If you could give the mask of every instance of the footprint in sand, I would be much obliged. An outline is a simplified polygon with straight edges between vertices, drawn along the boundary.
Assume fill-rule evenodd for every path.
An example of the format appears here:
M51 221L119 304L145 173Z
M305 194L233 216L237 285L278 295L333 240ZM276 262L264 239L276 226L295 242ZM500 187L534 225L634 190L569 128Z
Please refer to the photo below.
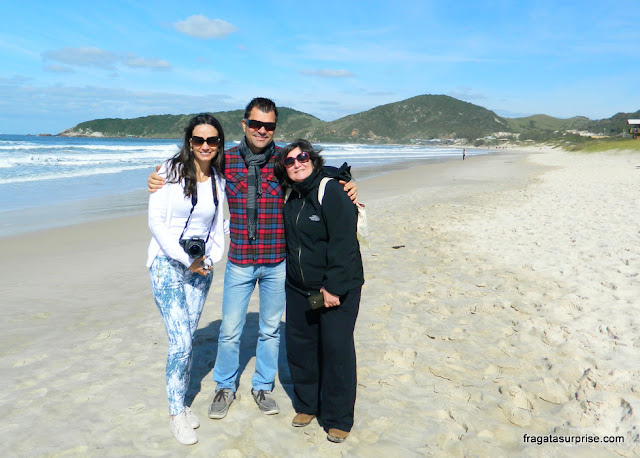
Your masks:
M92 350L97 349L105 349L110 350L114 348L114 346L124 341L120 338L113 337L119 332L116 330L105 330L95 337L95 342L88 347ZM108 348L106 347L107 343L111 346Z
M407 369L413 368L417 354L417 352L410 348L408 348L403 351L397 350L391 350L384 353L383 360L390 362L395 367Z
M514 386L501 387L499 391L506 398L504 402L500 403L499 406L509 421L518 426L528 426L532 420L532 412L533 406L522 389L520 387L513 385Z
M42 355L31 358L22 359L12 364L12 367L19 367L28 366L34 363L42 361L48 358L48 354L42 354Z
M389 429L393 423L391 419L387 417L379 417L369 423L368 427L358 431L358 436L364 443L373 444L379 441L380 435Z
M605 335L614 340L619 340L619 337L615 327L602 324L599 328L599 332L604 335Z
M541 339L544 344L551 346L556 346L560 345L566 341L566 334L562 330L555 328L550 328L543 331Z
M564 380L558 378L556 379L546 377L526 386L528 391L547 402L560 405L570 401L572 396L571 396L569 384Z

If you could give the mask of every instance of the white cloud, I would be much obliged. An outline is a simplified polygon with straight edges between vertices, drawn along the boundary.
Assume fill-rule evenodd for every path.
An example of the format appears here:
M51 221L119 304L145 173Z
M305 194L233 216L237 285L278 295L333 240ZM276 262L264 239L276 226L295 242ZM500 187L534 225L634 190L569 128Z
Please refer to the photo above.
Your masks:
M430 54L399 48L392 45L355 43L348 46L342 45L328 45L316 43L308 43L299 47L299 54L309 59L338 62L361 63L380 63L399 62L422 63L439 63L495 62L499 59L491 58L481 58L470 55L448 54Z
M225 111L241 108L242 103L225 94L212 94L192 95L183 93L152 91L134 91L126 89L90 86L85 87L52 85L46 86L35 86L25 85L29 81L17 76L10 79L0 79L0 100L7 108L0 111L0 132L20 133L29 128L36 128L40 132L58 133L79 123L93 119L114 117L121 118L132 118L154 114L187 114L208 111ZM28 121L38 118L38 126L28 126Z
M108 70L115 70L119 66L123 66L133 68L145 68L153 70L170 70L171 64L165 60L157 58L146 58L137 56L131 53L123 54L119 54L93 47L66 47L58 50L50 50L42 53L43 60L57 62L68 66L83 67L93 67ZM45 66L45 70L53 72L69 72L73 70L68 67L54 64Z
M187 35L198 38L205 39L221 39L226 37L237 30L233 25L217 18L212 20L202 15L194 15L183 21L179 21L173 24L175 29Z
M114 69L119 59L117 54L94 47L66 47L58 50L52 50L42 53L43 59L50 60L69 65L85 67L96 67L106 69Z
M16 74L9 78L1 78L0 76L0 85L7 85L12 86L25 84L34 80L30 77L25 76Z
M156 58L148 59L140 57L134 56L130 56L124 59L124 63L126 66L136 68L146 68L158 70L168 70L171 68L171 64L165 60L160 59Z
M356 75L354 73L344 70L318 69L319 70L301 70L299 73L306 76L315 76L329 78L334 78L353 77Z
M67 66L54 64L44 65L43 68L44 70L49 72L56 73L75 73L75 70Z

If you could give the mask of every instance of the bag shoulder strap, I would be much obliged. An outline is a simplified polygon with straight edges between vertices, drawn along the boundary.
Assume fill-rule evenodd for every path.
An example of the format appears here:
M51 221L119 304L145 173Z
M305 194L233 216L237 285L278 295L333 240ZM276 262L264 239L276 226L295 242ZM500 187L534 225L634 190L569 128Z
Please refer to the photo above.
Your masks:
M318 201L322 206L322 203L325 191L326 186L329 180L330 180L334 179L329 177L323 177L319 185L318 192ZM285 203L287 202L291 194L292 190L290 187L287 187L284 193L284 199Z
M323 177L319 185L318 192L318 201L321 206L322 204L326 186L329 180L330 180L334 179L329 177Z

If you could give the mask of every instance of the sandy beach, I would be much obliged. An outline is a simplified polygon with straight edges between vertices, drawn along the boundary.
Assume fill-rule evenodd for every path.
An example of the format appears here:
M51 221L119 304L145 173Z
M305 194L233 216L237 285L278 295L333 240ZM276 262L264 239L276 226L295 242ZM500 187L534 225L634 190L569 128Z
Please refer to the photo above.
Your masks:
M190 393L193 411L200 417L199 443L188 447L177 444L169 430L164 377L167 343L165 331L151 295L145 260L150 235L144 214L1 238L0 294L4 319L0 324L0 406L5 415L0 428L0 450L3 456L390 456L632 456L640 453L640 258L640 155L622 152L579 154L533 148L414 167L359 181L360 200L367 205L371 247L362 249L366 281L355 335L358 360L358 394L354 429L345 444L331 444L316 421L306 428L292 428L291 383L282 338L279 371L274 392L282 410L277 416L262 416L250 395L258 317L257 292L252 299L241 347L241 374L238 397L223 420L209 420L206 413L215 387L212 378L220 323L224 260L215 265L215 278L196 335ZM533 442L573 438L580 444Z

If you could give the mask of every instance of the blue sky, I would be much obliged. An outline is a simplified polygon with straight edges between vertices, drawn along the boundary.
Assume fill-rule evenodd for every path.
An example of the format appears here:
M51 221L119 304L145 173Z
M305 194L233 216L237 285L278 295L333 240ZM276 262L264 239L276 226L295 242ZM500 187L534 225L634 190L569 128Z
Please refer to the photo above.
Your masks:
M102 1L26 1L1 3L0 22L0 133L58 133L86 120L110 117L132 118L152 114L183 114L240 109L254 96L270 97L279 105L301 110L328 121L422 94L445 94L488 108L503 116L515 117L541 113L563 118L582 115L595 120L640 109L640 11L637 1L445 1L411 0L396 2L371 0L277 1Z

